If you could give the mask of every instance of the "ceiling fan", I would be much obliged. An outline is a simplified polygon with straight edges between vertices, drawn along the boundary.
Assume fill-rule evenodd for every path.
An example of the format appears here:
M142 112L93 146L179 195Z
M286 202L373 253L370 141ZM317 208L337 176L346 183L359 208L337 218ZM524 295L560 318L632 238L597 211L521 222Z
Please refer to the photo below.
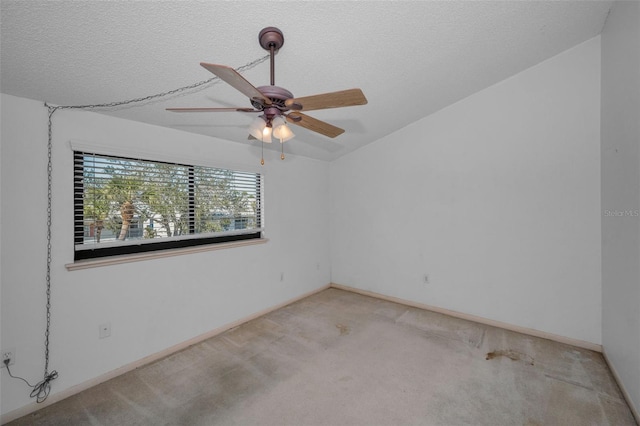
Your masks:
M270 52L270 85L255 87L233 68L227 66L201 62L200 65L248 97L253 108L234 107L228 108L166 108L170 112L223 112L230 111L263 113L249 126L251 138L270 143L272 136L282 142L291 139L294 135L286 125L287 122L296 125L332 138L344 133L343 129L309 116L303 113L309 111L367 104L367 100L361 90L357 88L297 98L289 91L284 88L275 85L274 70L274 55L284 44L284 37L282 31L274 27L268 27L261 30L258 37L260 45Z

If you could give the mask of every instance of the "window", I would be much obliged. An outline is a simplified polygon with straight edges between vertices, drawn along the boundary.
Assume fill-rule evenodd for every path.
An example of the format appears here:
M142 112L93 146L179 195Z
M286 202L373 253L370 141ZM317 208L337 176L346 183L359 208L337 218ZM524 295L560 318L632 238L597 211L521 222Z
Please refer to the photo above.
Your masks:
M215 168L135 159L74 151L74 196L75 260L235 241L261 237L262 219L261 174Z

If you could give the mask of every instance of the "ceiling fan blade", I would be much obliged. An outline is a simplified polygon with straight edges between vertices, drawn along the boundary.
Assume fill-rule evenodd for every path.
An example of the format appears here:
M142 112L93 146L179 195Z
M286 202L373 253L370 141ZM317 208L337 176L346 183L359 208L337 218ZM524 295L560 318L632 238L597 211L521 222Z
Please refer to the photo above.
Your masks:
M341 91L322 94L298 98L287 99L284 104L293 110L307 111L343 107L368 104L368 102L361 89L356 88Z
M262 111L251 108L239 108L241 107L236 108L232 107L228 108L220 108L198 107L193 108L166 108L167 111L176 112L225 112L229 111L248 112L260 112Z
M255 87L233 68L226 66L201 62L200 65L217 76L230 85L253 100L259 101L264 105L270 105L271 101L266 97Z
M305 128L312 131L322 134L328 137L333 138L345 132L345 130L332 125L328 123L314 118L299 112L291 112L286 117L288 122Z

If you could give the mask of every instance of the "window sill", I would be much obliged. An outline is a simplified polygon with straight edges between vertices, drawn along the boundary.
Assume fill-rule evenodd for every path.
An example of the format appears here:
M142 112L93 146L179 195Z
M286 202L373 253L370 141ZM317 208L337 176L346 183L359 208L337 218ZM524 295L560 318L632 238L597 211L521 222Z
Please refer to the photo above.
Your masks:
M166 250L135 254L131 254L105 257L94 259L83 260L71 263L65 265L66 269L70 271L93 268L147 260L204 252L252 245L263 244L270 240L263 238L258 239L254 239L206 245Z

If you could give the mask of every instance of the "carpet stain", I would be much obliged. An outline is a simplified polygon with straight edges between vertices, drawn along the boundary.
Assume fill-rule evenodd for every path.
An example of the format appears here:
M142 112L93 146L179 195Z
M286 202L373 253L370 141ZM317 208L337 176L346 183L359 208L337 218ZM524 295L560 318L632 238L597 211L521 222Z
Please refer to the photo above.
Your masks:
M506 357L514 361L523 361L531 365L534 365L534 359L528 355L524 354L520 352L508 349L510 350L495 350L486 354L486 360L489 360L500 357Z
M336 329L337 327L340 331L340 335L345 335L349 334L350 330L349 327L341 324L336 324Z

